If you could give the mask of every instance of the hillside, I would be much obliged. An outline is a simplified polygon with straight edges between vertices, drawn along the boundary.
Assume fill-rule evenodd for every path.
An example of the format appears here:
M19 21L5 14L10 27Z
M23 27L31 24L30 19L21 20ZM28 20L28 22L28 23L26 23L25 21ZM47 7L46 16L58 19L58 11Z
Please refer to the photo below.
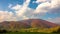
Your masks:
M22 28L32 28L30 27L35 28L49 28L57 26L58 25L53 23L40 19L27 19L27 20L15 21L5 21L1 23L0 24L0 28L13 28L11 27L15 28L19 28L17 29Z

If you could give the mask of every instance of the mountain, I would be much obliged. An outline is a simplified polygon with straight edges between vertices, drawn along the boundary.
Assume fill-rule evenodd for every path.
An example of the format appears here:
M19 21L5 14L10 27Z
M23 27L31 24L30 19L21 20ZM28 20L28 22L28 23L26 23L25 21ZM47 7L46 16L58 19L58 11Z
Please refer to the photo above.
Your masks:
M42 27L47 28L59 26L57 24L49 22L45 20L39 19L26 19L28 20L23 20L20 22L26 23L30 25L32 26L30 27Z
M18 28L16 29L25 28L32 28L30 27L35 28L49 28L59 26L56 24L52 23L45 20L39 19L25 19L27 20L15 21L5 21L1 23L0 24L0 28Z

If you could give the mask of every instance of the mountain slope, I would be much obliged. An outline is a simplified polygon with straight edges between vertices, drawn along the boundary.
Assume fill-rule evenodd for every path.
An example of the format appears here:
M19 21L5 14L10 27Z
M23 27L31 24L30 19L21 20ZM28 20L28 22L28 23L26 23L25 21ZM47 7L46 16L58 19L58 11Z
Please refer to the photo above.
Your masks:
M54 27L58 25L53 23L40 19L30 19L26 20L22 20L23 23L27 23L31 25L32 28L33 26L36 27L47 27L45 28Z
M18 28L16 29L25 28L32 28L30 27L35 28L49 28L58 26L58 25L44 20L40 19L26 19L28 20L16 21L5 21L1 23L0 24L0 28Z

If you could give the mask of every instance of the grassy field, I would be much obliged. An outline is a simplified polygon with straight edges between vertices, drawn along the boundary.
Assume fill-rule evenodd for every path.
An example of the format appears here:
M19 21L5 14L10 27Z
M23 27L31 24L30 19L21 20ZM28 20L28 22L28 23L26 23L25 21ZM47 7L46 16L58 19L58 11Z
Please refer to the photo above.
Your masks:
M34 32L10 32L8 33L0 33L1 34L60 34L60 33L46 33Z
M46 28L42 29L44 28L40 29L41 28L37 29L39 28L32 28L26 29L22 29L18 30L20 29L16 30L12 29L13 30L5 30L7 29L3 30L0 30L0 34L56 34L60 34L60 27L56 27L52 28ZM3 32L4 33L2 33L2 32Z

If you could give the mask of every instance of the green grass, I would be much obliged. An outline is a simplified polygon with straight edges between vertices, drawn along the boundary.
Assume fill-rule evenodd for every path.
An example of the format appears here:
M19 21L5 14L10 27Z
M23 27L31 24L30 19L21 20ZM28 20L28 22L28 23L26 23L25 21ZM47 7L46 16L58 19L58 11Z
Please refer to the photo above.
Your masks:
M47 33L35 32L10 32L8 33L0 33L1 34L60 34L60 33Z

